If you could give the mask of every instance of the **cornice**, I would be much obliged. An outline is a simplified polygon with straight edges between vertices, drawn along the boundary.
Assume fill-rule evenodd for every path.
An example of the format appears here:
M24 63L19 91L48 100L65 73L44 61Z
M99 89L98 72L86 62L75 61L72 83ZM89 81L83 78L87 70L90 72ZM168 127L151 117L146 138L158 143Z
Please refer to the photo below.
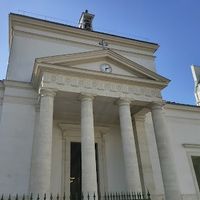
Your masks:
M5 87L11 87L24 89L28 89L33 90L33 85L32 87L31 83L27 82L16 81L10 80L4 80L3 84L4 84Z
M152 52L152 54L159 48L158 44L127 38L113 35L99 32L92 31L88 31L78 28L62 24L52 22L34 18L15 14L10 14L10 42L12 39L12 33L16 26L18 25L23 27L32 28L39 30L44 30L57 33L64 34L72 35L78 37L86 38L92 40L99 40L104 39L108 42L119 45L129 46L133 48L144 49L144 50Z
M162 76L128 59L111 50L98 50L94 51L90 51L78 53L62 55L53 56L40 58L36 59L34 70L34 75L36 75L38 70L39 66L44 66L48 68L52 68L52 69L56 67L58 69L69 70L78 72L78 71L84 74L86 72L92 75L99 75L111 78L120 78L125 80L139 82L137 81L143 82L147 82L151 85L152 84L163 86L160 88L164 88L169 82L169 80ZM72 67L69 67L75 63L84 61L91 62L95 59L109 59L113 60L121 65L127 66L125 67L130 70L137 74L138 72L138 77L142 77L140 78L134 78L131 76L122 76L114 74L104 74L88 70L84 70ZM67 68L63 66L63 63L67 64ZM145 76L147 78L141 78Z
M30 97L14 96L7 96L7 95L3 97L3 102L10 103L18 104L29 105L36 105L37 103L37 98Z
M185 148L191 148L189 149L194 148L192 149L196 148L194 149L200 149L200 144L183 144L181 145Z
M161 89L167 86L167 83L164 82L147 79L134 77L130 76L125 76L114 74L108 74L96 71L94 71L83 69L71 67L65 67L57 65L47 64L42 63L38 65L35 65L33 74L32 79L32 83L35 88L37 88L40 81L42 77L44 72L49 72L53 74L62 75L70 75L80 77L85 77L91 79L97 79L106 81L112 81L116 82L121 83L135 84L139 86L144 85L149 87L150 88L157 88Z
M185 111L198 112L199 114L200 110L200 106L194 106L186 105L176 104L172 104L166 103L164 107L167 111L167 109L178 110Z

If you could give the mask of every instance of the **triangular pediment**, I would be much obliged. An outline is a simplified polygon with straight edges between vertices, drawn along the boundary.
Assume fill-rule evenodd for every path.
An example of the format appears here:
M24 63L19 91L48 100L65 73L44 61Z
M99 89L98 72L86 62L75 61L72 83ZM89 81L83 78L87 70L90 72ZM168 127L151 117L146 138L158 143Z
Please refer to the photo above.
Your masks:
M93 72L103 76L113 76L132 79L149 80L154 82L158 82L162 85L165 86L168 84L169 80L148 69L141 65L126 58L115 52L108 49L104 49L102 50L94 51L90 51L79 53L60 55L40 58L36 59L36 62L42 64L42 63L65 68L72 68L81 70L87 72ZM111 68L110 73L103 70L105 64Z

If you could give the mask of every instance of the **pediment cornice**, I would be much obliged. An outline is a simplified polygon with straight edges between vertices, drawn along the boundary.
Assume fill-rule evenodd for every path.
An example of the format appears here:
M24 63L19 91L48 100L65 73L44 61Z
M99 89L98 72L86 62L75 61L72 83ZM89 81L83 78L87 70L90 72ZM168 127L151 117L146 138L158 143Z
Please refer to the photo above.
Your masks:
M131 81L143 84L158 85L156 86L162 88L166 87L169 82L169 80L131 60L128 59L115 52L108 49L102 49L104 50L90 51L79 53L69 54L53 56L40 58L37 58L35 62L34 75L36 76L42 70L50 70L59 73L72 73L77 73L82 75L82 76L86 75L97 76L100 78L107 79L107 78L119 80L120 79L126 81ZM119 65L124 66L137 77L128 76L124 76L117 74L108 74L102 73L95 71L89 70L85 70L77 68L71 66L81 63L91 63L98 59L99 60L105 60L105 59L113 61Z

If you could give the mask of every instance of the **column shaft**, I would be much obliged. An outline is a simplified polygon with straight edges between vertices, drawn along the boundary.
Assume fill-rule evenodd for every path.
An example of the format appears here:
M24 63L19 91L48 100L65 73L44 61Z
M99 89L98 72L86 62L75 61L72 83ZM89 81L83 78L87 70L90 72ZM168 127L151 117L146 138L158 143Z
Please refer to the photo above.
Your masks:
M120 100L119 103L119 111L120 125L122 142L124 158L125 168L127 186L127 190L130 191L136 191L140 192L141 190L141 185L139 171L137 158L136 151L135 141L133 131L132 121L131 117L130 108L130 104L128 101L124 100Z
M53 116L53 105L54 97L55 93L51 91L42 91L40 105L40 110L38 122L39 123L34 136L33 148L31 166L30 188L30 192L37 194L37 193L41 194L48 193L50 192L50 188L51 180L50 182L51 174L51 168L52 146L52 138Z
M155 135L158 151L161 169L163 181L165 192L165 196L166 200L180 200L181 196L178 184L176 172L175 168L175 164L172 157L173 153L171 150L169 138L165 120L162 112L162 108L161 105L155 104L152 107L152 118L154 127Z
M95 148L94 129L93 108L93 97L84 95L82 95L81 100L81 140L82 170L82 190L84 195L91 194L97 194L97 176L96 169Z

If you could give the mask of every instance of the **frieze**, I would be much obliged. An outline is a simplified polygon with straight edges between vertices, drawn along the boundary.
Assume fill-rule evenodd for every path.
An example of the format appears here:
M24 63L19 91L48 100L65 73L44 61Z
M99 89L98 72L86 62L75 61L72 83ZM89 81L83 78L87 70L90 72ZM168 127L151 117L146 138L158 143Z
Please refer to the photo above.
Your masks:
M144 99L151 101L152 99L155 100L159 100L161 99L160 90L156 88L152 88L148 87L132 85L129 84L119 83L112 81L104 80L106 81L80 77L61 75L52 74L48 73L45 73L43 79L42 83L43 87L55 87L55 89L76 92L84 92L82 91L94 93L96 94L114 97L118 96L121 97L127 97L134 98L137 100L139 97L139 100Z

